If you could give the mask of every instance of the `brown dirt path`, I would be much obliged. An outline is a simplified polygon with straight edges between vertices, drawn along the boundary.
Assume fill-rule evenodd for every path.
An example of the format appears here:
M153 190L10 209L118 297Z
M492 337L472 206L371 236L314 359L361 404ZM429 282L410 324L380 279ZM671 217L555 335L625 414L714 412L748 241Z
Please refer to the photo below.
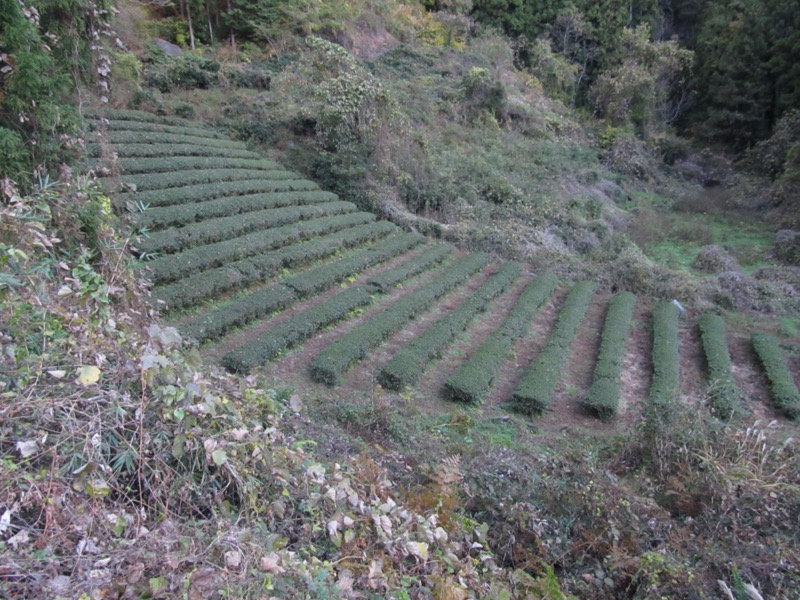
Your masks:
M652 335L650 323L650 306L638 299L634 312L634 323L627 343L620 384L620 398L618 418L628 425L632 425L640 415L649 392L652 376Z
M705 407L707 382L706 363L699 330L696 319L682 319L679 326L680 345L679 346L680 360L681 394L683 402L689 407L699 409Z
M752 348L749 336L733 335L728 333L728 344L732 362L734 379L742 393L743 405L751 414L751 419L764 419L768 421L781 418L781 414L771 406L768 381Z

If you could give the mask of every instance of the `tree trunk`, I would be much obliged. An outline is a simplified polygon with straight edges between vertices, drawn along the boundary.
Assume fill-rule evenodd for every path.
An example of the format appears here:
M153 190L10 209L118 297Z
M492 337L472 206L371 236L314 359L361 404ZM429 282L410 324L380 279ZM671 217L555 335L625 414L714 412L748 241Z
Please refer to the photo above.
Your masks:
M190 6L190 2L191 1L187 0L185 4L186 8L186 14L188 27L189 31L190 41L190 45L191 49L195 49L195 39L194 35L192 18Z

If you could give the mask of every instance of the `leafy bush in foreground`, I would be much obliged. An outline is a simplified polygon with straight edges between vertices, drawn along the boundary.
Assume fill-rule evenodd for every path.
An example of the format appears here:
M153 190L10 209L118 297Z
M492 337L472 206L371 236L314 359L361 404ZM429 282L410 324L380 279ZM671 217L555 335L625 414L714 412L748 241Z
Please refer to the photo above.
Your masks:
M257 159L262 158L260 154L249 150L197 145L189 143L128 143L122 146L115 146L112 151L119 157L166 157L189 156L207 156ZM98 157L103 155L103 148L101 144L88 142L86 146L87 154L92 157Z
M397 227L386 221L355 226L311 240L289 245L265 254L258 255L237 261L184 278L177 282L156 287L152 294L173 310L191 306L203 300L216 297L233 289L247 287L276 275L282 268L290 268L329 256L339 249L378 239L386 235L397 231ZM213 322L219 324L220 335L230 327L239 326L260 316L258 311L249 311L252 302L245 296L211 311ZM193 325L193 337L201 341L218 336L214 332L206 335L200 325ZM207 318L201 318L201 322L208 322Z
M510 312L499 328L481 344L468 360L457 368L444 384L445 394L452 400L471 403L483 402L502 364L513 348L514 342L526 332L534 315L540 311L552 294L558 283L557 277L552 272L544 272L526 287Z
M653 417L660 421L669 420L671 407L679 396L680 388L679 324L679 309L670 302L662 302L653 311L652 317L653 341L652 357L653 367L653 376L648 401L649 405L648 410L653 413Z
M718 315L711 313L705 313L699 320L699 326L709 374L709 389L713 413L719 418L728 419L742 412L741 399L741 394L733 378L732 371L732 364L728 348L725 321Z
M291 171L281 170L237 169L232 168L228 169L187 170L176 172L148 173L129 175L123 175L120 179L123 185L131 185L141 192L162 190L170 188L179 188L184 186L256 179L273 181L294 180L300 179L300 175Z
M381 313L374 316L340 338L323 350L311 364L311 373L313 380L334 386L349 367L366 356L368 352L401 328L410 320L425 310L436 300L469 278L487 265L490 259L486 254L469 254L444 270L439 277L417 290L401 298Z
M377 274L371 277L367 281L367 285L377 292L385 293L391 288L408 279L413 276L425 271L433 265L443 261L448 256L452 253L453 247L448 244L439 244L425 251L418 256L401 265L394 269Z
M355 212L358 208L350 202L340 201L317 205L294 206L268 209L206 220L179 228L172 228L152 233L138 243L137 248L140 253L174 253L197 245L208 244L237 237L258 230L277 227L314 218Z
M569 353L569 348L576 335L583 320L596 287L595 282L583 281L576 284L571 290L559 315L552 332L544 347L536 357L512 395L513 409L526 414L539 413L548 408Z
M146 264L151 268L151 279L156 283L171 281L193 273L277 248L292 242L321 235L352 226L370 222L376 220L373 213L358 212L315 219L255 232L236 238L193 248L179 253L158 258Z
M780 410L790 419L797 419L800 415L800 392L787 365L787 360L779 345L776 337L770 333L752 333L751 338L754 350L764 369L769 382L774 404Z
M499 271L455 308L407 344L388 362L382 367L378 376L379 383L387 389L398 390L415 384L430 363L431 359L441 356L442 351L462 332L467 328L479 311L483 311L491 300L503 292L518 278L521 271L521 264L514 262L504 263Z
M127 174L174 172L199 169L253 169L271 171L283 170L282 166L272 160L219 156L177 156L168 158L162 157L144 157L118 158L117 166L122 173Z
M367 305L371 302L371 297L365 286L357 286L346 290L284 321L266 333L257 337L224 356L221 363L227 369L238 372L248 372L254 367L269 361L286 349L309 337L322 328L343 319L356 308Z
M159 229L190 224L197 221L255 211L287 206L320 204L339 200L339 196L331 192L317 190L302 192L276 192L225 197L203 202L148 208L139 220L139 225L153 229Z
M316 183L306 180L259 180L229 181L139 192L116 193L117 204L123 205L128 201L154 207L198 202L232 196L258 193L315 191L319 189Z
M622 292L615 295L610 302L604 325L597 363L594 370L593 381L584 405L589 411L603 418L610 417L617 413L620 393L620 380L625 352L625 347L633 322L633 311L637 296L629 292Z

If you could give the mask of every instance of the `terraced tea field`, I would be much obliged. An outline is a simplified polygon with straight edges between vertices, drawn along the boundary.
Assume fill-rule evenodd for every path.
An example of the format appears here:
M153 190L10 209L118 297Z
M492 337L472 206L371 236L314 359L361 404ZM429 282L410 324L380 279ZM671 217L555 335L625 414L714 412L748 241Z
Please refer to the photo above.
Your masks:
M627 293L607 294L590 281L566 282L547 271L534 273L530 266L460 249L403 229L355 206L221 134L182 119L158 117L145 113L112 110L89 116L88 152L106 176L103 180L119 211L129 210L148 232L135 247L144 274L152 283L152 297L167 322L198 343L206 357L237 373L266 372L322 394L330 388L369 395L376 387L398 393L396 400L418 402L425 410L448 411L455 405L481 405L487 410L511 410L537 418L543 427L576 423L588 426L623 426L649 406L659 410L707 410L723 420L743 416L798 418L800 409L795 367L772 334L753 332L753 339L730 335L721 316L710 314L681 318L676 306Z

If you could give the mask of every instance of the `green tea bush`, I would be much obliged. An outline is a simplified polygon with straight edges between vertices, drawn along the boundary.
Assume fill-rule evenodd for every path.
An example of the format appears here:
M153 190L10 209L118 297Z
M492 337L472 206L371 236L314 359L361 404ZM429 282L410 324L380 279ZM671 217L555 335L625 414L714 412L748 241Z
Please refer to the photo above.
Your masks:
M265 252L296 241L330 233L337 230L375 220L375 214L359 212L320 218L256 232L233 239L197 247L175 254L157 258L146 264L150 266L152 280L157 284L181 278L193 273L222 265L228 262Z
M657 421L668 422L670 418L669 412L680 394L679 318L679 309L670 302L662 302L654 309L652 314L653 346L652 351L653 375L648 400L648 410Z
M366 248L357 250L335 261L328 261L313 268L288 278L284 281L284 285L293 289L302 297L320 292L370 267L395 257L424 242L424 237L415 233L405 233L381 241L379 247Z
M505 291L521 274L521 264L514 262L508 262L503 265L500 270L478 289L451 311L402 348L393 358L382 367L378 376L379 383L387 389L398 390L416 384L432 359L440 357L444 349L461 333L466 329L478 313L485 310L491 300Z
M774 404L784 415L791 419L797 419L800 415L800 393L787 364L787 360L775 336L767 333L756 333L752 334L751 338L754 350L763 367L769 382Z
M111 120L88 120L86 123L90 131L130 131L160 133L166 133L224 140L230 140L228 136L210 129L195 127L197 126L179 125L171 125L141 121Z
M145 62L144 81L146 85L157 89L163 93L167 93L177 89L206 89L218 84L220 65L215 61L189 54L173 57L166 56L157 46L150 45L148 58Z
M273 181L296 180L300 178L298 174L291 171L280 170L236 169L187 170L176 172L154 173L145 173L130 175L124 175L120 178L123 185L134 185L138 191L155 191L193 185L245 180L266 180Z
M112 122L117 121L129 121L144 123L182 127L196 127L197 123L193 121L181 118L156 115L152 113L141 111L122 109L104 108L100 110L89 107L83 107L82 112L84 118L92 120L98 120L104 118Z
M591 412L602 418L607 418L617 414L620 394L620 380L625 352L625 347L633 322L633 311L637 297L629 292L622 292L615 295L610 302L604 325L598 357L594 372L592 385L583 405Z
M119 158L116 165L123 174L137 174L167 172L174 172L197 169L255 169L265 171L279 171L284 169L273 161L262 159L256 159L221 157L172 157L167 159L163 158L149 158L135 157L131 158Z
M201 301L213 298L239 287L244 287L258 283L277 275L282 269L293 268L330 256L339 250L376 240L397 231L397 227L387 221L380 221L348 228L310 240L291 244L263 254L259 254L185 277L176 282L158 286L153 291L154 296L165 303L172 310L191 306Z
M401 265L394 269L377 274L369 278L366 283L375 292L385 293L390 289L399 284L443 261L452 253L453 247L448 244L439 244L427 250L418 256Z
M124 205L128 201L149 206L165 206L216 199L222 197L257 193L315 191L319 189L316 183L307 180L246 180L242 181L230 181L215 183L140 192L126 192L116 194L117 203Z
M222 365L229 370L237 372L248 372L254 367L273 359L285 350L310 337L322 328L343 319L355 309L371 303L371 296L365 287L357 286L346 290L284 321L266 333L255 338L225 355L222 360Z
M162 157L185 156L215 156L220 157L258 159L262 157L258 153L244 149L222 148L213 146L202 146L189 143L127 143L123 146L114 146L113 151L119 157ZM103 153L103 147L99 143L86 143L86 153L92 157L100 157Z
M203 202L148 208L139 219L139 224L152 230L185 225L208 219L280 207L299 205L314 205L338 201L339 197L333 193L325 191L309 191L307 192L278 192L225 197Z
M269 209L225 217L210 219L178 228L171 228L153 233L139 242L137 248L140 253L174 253L194 246L213 243L237 237L258 230L277 227L313 218L355 212L357 208L352 203L341 201L317 205L293 206Z
M711 313L706 313L699 318L699 325L702 342L708 368L711 408L714 415L722 419L729 419L742 411L741 400L741 394L734 380L732 373L732 364L727 343L726 325L724 319L718 315Z
M515 341L527 331L534 316L541 310L558 285L558 278L551 272L544 272L526 287L510 312L499 328L482 343L467 361L461 364L446 381L444 387L445 394L452 400L469 403L476 403L484 401L501 366L511 352Z
M365 357L368 352L400 329L409 321L425 310L436 300L472 276L487 265L490 260L486 254L469 254L444 270L439 277L417 290L403 297L379 314L374 316L335 341L321 352L311 364L311 376L316 381L334 386L340 379L342 373L355 363Z
M209 146L216 148L226 148L236 150L246 150L246 146L243 142L231 140L179 134L142 131L110 131L87 135L87 142L105 142L114 146L133 144L179 144Z
M550 336L544 347L537 356L512 394L513 408L521 413L528 414L540 413L548 408L558 382L569 354L569 348L576 335L585 315L597 285L593 282L583 281L573 286L558 317Z

